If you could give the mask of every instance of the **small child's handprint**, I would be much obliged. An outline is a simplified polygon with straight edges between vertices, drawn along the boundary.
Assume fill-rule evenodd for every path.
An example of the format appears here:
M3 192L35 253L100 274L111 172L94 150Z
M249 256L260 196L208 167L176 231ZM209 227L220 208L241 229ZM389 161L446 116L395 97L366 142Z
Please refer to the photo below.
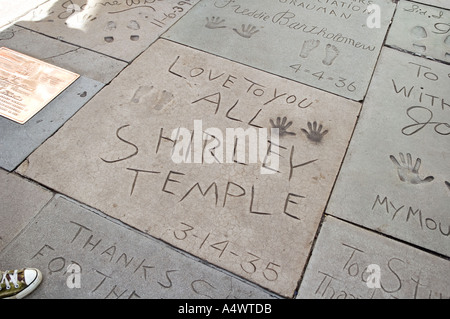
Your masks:
M276 123L271 119L270 118L270 123L273 128L278 128L279 130L279 136L292 135L296 135L296 133L292 132L288 132L287 129L294 123L291 121L287 122L287 117L283 117L283 119L280 118L282 117L277 117Z
M260 30L256 27L250 24L247 26L243 25L241 26L241 30L239 30L235 28L233 29L236 33L245 38L250 38Z
M323 127L322 123L318 126L316 121L312 122L314 123L308 122L308 124L309 132L304 129L301 129L302 132L306 134L307 138L311 141L316 143L320 143L325 135L329 132L326 130L322 131Z
M227 27L221 24L226 21L224 19L220 19L220 17L215 17L213 16L210 20L208 17L206 18L207 22L205 26L207 28L212 29L225 28Z
M419 184L434 181L434 176L429 176L424 179L419 177L419 171L421 164L421 159L418 157L413 168L412 163L412 157L410 153L407 153L406 160L403 153L399 153L401 164L398 161L392 154L390 157L391 161L397 166L397 170L399 178L402 182L406 182L412 184Z

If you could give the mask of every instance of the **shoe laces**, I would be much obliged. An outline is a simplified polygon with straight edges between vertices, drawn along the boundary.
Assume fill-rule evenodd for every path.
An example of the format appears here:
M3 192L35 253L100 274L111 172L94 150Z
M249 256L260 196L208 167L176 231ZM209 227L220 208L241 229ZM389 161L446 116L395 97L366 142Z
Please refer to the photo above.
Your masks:
M1 285L5 284L7 290L11 289L10 281L11 282L13 283L15 288L19 288L20 287L18 281L18 270L14 270L13 274L9 271L4 272L0 284L0 291L1 289Z

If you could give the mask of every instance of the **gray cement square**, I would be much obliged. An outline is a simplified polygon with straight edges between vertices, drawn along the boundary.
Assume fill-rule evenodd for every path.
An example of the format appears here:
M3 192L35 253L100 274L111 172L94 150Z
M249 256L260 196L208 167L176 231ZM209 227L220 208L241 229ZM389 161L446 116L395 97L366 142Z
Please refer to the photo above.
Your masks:
M441 8L450 9L450 4L448 1L444 0L416 0L414 1L420 3L430 5ZM418 7L413 7L416 8Z
M0 201L1 205L0 224L0 250L4 248L35 216L53 196L52 192L19 176L0 169Z
M450 66L440 63L391 49L385 48L383 50L348 151L327 208L328 213L450 257L450 219L448 207L450 196L450 90Z
M386 45L408 51L420 55L450 63L450 10L443 9L407 1L399 1L393 22L386 41Z
M37 148L48 138L52 135L104 86L102 83L83 77L81 77L70 86L26 123L22 125L0 116L0 129L2 133L0 137L0 167L10 171L14 170L21 163Z
M157 41L96 96L51 138L29 157L17 171L43 184L186 251L284 296L293 296L318 226L354 127L361 104L206 53L162 39ZM277 139L271 132L274 128L280 133Z
M450 278L447 273L450 268L450 261L433 255L367 230L355 226L331 217L327 217L322 227L299 290L298 298L327 299L448 299L450 295Z
M370 2L376 5L375 10L364 1L354 2L324 1L249 0L217 0L200 2L162 36L168 39L242 63L275 74L355 100L363 100L396 5L390 0L375 0Z
M43 61L60 67L105 84L109 83L121 70L127 66L127 63L114 59L110 57L69 44L17 26L12 26L0 32L0 45L33 57Z
M43 283L27 298L66 299L130 299L139 298L164 299L168 298L181 299L200 299L204 298L225 299L266 299L275 297L260 288L245 283L224 272L206 265L172 249L168 246L114 222L58 194L10 245L0 253L0 269L14 269L24 267L34 267L43 271Z
M18 0L14 1L4 0L0 0L0 6L1 10L0 19L0 29L9 27L10 25L14 23L22 17L27 14L32 10L36 8L43 3L49 0Z
M199 0L167 0L163 1L154 0L115 1L93 0L76 0L70 1L60 0L45 3L22 18L18 25L58 39L73 44L128 62L133 60L140 54L174 23L196 4Z

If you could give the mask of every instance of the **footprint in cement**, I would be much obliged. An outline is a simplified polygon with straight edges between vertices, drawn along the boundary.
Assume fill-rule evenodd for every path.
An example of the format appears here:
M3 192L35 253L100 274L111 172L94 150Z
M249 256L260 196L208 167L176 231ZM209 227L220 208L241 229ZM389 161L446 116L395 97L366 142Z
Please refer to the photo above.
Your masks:
M113 21L109 21L106 26L105 29L107 31L114 31L117 27L116 23Z
M326 55L324 59L322 61L323 64L328 66L332 65L335 60L339 55L340 52L339 51L336 46L329 44L328 43L325 50L326 54Z
M105 30L110 32L115 30L117 27L116 23L113 21L109 21L106 26L105 29ZM114 42L114 37L110 36L105 36L107 37L104 37L105 42L110 43Z
M105 31L111 32L112 31L116 30L117 26L117 24L113 21L108 21L107 25L106 23ZM106 43L113 43L114 41L114 37L112 36L108 36L103 38L104 39Z
M161 110L168 104L172 101L174 97L173 94L165 90L163 90L159 95L156 103L155 104L154 109L159 110L157 111Z
M448 35L444 41L444 43L448 46L450 46L450 34L449 37Z
M155 110L161 110L168 104L172 101L174 97L173 94L165 90L158 92L154 91L154 86L140 86L136 91L134 95L130 101L138 105L143 99L143 98L148 96L148 100L153 106Z
M136 91L131 101L136 104L140 103L142 97L146 95L152 91L154 87L152 86L140 86Z
M141 29L140 24L135 20L130 20L128 24L127 23L127 28L131 30L136 31ZM111 32L117 29L117 23L113 21L109 21L106 26L104 30ZM114 38L113 36L107 36L103 38L106 43L113 43L115 39ZM131 41L137 41L140 39L140 35L133 34L129 37Z
M108 43L110 43L114 42L114 37L110 36L106 36L108 37L104 37L104 41Z
M411 34L417 38L420 39L426 38L427 37L427 33L425 29L421 26L415 26L415 27L411 29Z
M135 20L130 20L127 26L128 29L133 30L135 31L140 30L140 26L138 22ZM131 41L138 41L140 37L138 36L140 35L131 35L130 38Z
M413 37L416 39L414 40L422 40L428 37L428 35L425 29L421 26L414 26L416 27L412 28L410 32ZM413 47L419 52L422 53L426 52L427 49L425 45L420 44L416 43L412 43Z
M450 35L446 37L444 41L444 44L448 46L449 48L450 46ZM449 61L450 59L450 52L446 52L445 56Z
M139 30L140 28L140 27L139 23L135 20L131 20L128 24L127 27L128 29L135 30Z
M311 40L313 39L304 41L300 54L300 57L304 58L308 58L309 54L316 48L319 46L320 42L319 40Z
M446 181L445 182L445 183L449 190L450 190L450 182Z

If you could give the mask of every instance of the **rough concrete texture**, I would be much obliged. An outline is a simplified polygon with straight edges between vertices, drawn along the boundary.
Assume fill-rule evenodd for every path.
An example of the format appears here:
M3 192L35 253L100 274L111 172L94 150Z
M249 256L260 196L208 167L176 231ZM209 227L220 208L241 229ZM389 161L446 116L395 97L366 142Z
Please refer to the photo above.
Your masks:
M129 228L117 224L62 196L56 196L39 214L33 221L0 255L2 270L22 266L42 268L45 279L40 288L32 297L39 298L72 299L77 298L116 299L151 298L213 298L234 299L273 298L270 294L266 293L216 269L211 268Z
M1 132L0 171L0 268L39 267L45 278L30 298L304 298L448 298L450 174L449 113L448 9L448 0L360 0L356 1L294 0L132 0L128 1L78 0L18 1L0 0L0 44L82 75L78 80L21 128L0 117Z

